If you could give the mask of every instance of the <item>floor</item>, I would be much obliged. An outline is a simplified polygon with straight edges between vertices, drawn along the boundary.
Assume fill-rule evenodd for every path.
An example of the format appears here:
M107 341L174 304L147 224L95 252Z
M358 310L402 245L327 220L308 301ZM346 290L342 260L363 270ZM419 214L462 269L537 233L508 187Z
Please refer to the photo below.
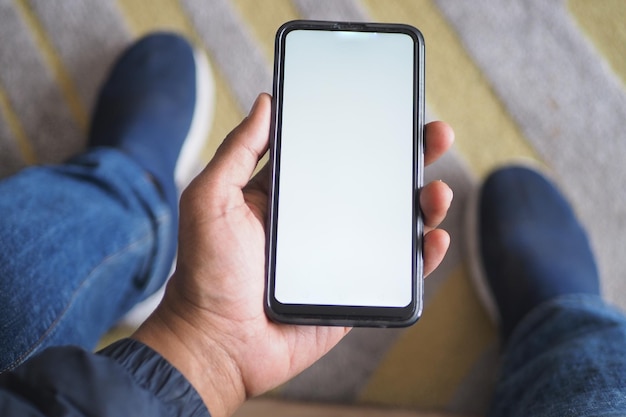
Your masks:
M264 399L255 399L247 402L233 417L318 417L322 416L327 417L464 417L457 414L449 414L422 412L402 410L396 410L389 408L336 405L324 405L309 403L298 403Z

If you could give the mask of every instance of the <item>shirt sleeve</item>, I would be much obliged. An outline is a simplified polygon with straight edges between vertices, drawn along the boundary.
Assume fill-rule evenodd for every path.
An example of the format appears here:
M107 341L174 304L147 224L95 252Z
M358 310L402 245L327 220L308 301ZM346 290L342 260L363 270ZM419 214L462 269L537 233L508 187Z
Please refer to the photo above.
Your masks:
M97 353L90 353L76 347L67 346L50 348L35 356L14 370L0 375L0 415L8 417L17 416L99 416L103 417L126 415L164 417L176 416L191 417L211 417L198 393L179 371L156 352L140 342L130 339L123 339Z

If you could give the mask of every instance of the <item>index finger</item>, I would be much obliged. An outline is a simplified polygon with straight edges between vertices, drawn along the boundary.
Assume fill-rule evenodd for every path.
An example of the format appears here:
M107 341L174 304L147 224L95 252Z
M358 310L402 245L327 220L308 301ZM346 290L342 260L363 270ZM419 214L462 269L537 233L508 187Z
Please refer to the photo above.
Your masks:
M210 176L215 180L243 188L249 181L260 159L268 148L271 105L271 97L266 94L260 94L247 117L227 136L216 152L214 158L210 161L202 175Z
M429 122L425 127L425 148L424 163L426 166L431 164L441 157L451 146L454 141L454 131L447 123L440 121Z

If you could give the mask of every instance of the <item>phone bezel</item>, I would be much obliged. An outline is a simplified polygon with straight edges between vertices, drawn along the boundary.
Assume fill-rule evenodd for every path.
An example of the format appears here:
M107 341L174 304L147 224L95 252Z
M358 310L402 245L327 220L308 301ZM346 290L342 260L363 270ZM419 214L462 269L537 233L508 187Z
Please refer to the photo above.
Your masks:
M419 192L423 183L423 137L424 115L424 42L422 34L415 28L409 25L353 22L334 22L297 20L286 23L279 28L276 36L271 130L270 135L270 184L268 202L266 253L266 286L264 307L267 315L274 321L293 324L304 324L373 327L403 327L415 323L421 314L423 306L423 268L422 253L423 227L421 211L419 207ZM285 54L284 46L286 37L290 31L303 30L403 33L411 36L414 41L414 52L415 60L414 73L413 168L413 230L412 301L405 307L345 306L335 305L283 304L275 298L276 227L278 212L278 184L280 173L280 156L281 139L284 62Z

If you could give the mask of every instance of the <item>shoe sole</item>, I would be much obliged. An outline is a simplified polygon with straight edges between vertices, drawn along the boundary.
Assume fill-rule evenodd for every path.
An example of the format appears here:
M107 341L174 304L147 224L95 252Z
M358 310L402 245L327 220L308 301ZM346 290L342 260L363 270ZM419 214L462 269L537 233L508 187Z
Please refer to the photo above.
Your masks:
M487 280L483 265L481 261L478 218L480 198L482 187L479 182L468 195L465 223L466 243L466 255L470 272L470 279L473 288L480 302L486 311L492 323L499 324L500 320L499 311Z
M191 125L178 159L174 175L177 186L181 192L204 167L201 157L201 151L206 142L213 121L215 108L215 84L208 58L205 52L198 48L194 48L194 57L196 65L196 103L194 109Z

